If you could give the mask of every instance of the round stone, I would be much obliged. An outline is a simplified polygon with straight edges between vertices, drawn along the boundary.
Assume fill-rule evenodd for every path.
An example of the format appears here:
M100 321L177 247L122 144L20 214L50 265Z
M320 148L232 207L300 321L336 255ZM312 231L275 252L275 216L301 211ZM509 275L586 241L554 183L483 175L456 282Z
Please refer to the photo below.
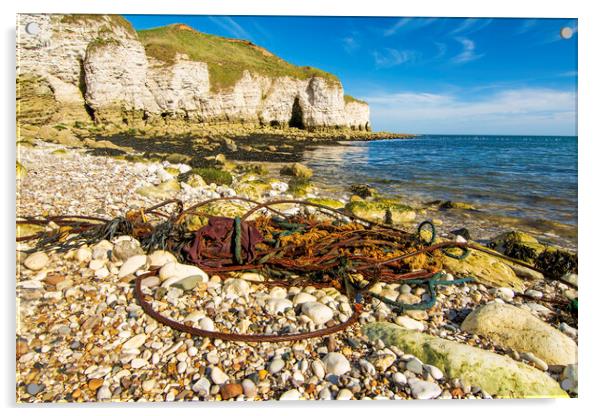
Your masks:
M322 361L325 366L326 372L338 376L342 375L350 371L351 367L349 362L345 356L340 353L332 352L325 355L322 359Z
M317 302L307 302L302 304L302 313L307 316L315 323L319 325L327 322L332 319L334 314L332 309L325 305L321 303Z
M294 389L287 391L281 395L279 400L298 400L302 397L298 390Z
M49 262L49 258L46 253L42 252L35 252L30 255L25 259L24 264L27 268L31 270L36 271L43 269Z

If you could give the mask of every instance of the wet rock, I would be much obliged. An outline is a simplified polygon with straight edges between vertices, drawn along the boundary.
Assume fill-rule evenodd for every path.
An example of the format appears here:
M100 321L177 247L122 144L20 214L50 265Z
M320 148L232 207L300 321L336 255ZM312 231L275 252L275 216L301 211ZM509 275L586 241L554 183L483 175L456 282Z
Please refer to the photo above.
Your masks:
M464 320L461 327L463 331L478 334L489 338L502 346L514 349L520 352L531 352L549 364L558 364L567 365L577 362L577 345L572 339L536 317L529 312L511 305L494 303L490 303L475 310Z
M458 260L445 256L443 258L443 266L446 271L454 275L465 275L474 276L478 282L488 285L492 285L498 287L507 287L517 291L523 292L525 288L524 282L519 278L509 266L499 259L486 253L475 250L471 250L466 258L462 260Z
M393 200L380 199L372 201L350 201L345 207L348 211L361 218L368 220L384 223L399 224L413 221L416 217L416 212L410 207Z

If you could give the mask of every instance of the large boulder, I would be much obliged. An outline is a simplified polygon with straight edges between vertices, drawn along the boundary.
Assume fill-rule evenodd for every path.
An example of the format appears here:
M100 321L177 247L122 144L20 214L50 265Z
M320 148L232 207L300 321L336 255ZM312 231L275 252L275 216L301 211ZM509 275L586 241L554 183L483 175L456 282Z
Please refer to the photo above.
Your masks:
M467 384L478 386L487 392L500 398L564 398L569 397L557 382L545 373L535 368L502 355L453 341L443 339L416 331L408 330L391 323L380 322L364 325L363 331L371 341L381 340L388 346L395 345L406 353L412 354L425 363L436 367L442 370L448 378L458 378Z
M474 277L477 281L481 283L498 287L510 287L516 291L523 292L525 288L524 282L519 278L510 266L497 257L475 250L470 250L469 254L465 259L459 260L449 257L443 255L443 267L449 272L455 275L468 275Z
M514 349L520 352L530 352L551 365L565 365L577 363L577 344L569 337L536 317L527 311L508 304L489 303L475 310L467 316L461 327L463 331L485 336L501 346Z

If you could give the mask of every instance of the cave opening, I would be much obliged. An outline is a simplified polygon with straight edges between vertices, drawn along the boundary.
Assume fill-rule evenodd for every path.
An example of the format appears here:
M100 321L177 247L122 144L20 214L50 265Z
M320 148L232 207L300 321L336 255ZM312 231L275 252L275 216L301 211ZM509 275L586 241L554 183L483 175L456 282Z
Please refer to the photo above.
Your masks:
M289 127L293 127L301 129L304 129L303 115L303 111L300 105L299 101L299 97L296 97L293 104L291 113L291 117L289 121Z

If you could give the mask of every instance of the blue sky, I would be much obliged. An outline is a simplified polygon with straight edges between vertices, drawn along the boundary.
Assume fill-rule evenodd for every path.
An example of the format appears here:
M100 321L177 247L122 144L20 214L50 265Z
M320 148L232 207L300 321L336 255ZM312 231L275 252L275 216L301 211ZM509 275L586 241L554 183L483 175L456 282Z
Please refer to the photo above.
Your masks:
M342 81L345 92L370 102L373 130L381 130L428 134L497 134L576 135L577 79L577 19L443 18L347 17L126 15L137 30L175 23L185 23L202 32L250 40L294 64L314 66L336 74ZM571 39L563 39L559 33L564 26L574 30Z

